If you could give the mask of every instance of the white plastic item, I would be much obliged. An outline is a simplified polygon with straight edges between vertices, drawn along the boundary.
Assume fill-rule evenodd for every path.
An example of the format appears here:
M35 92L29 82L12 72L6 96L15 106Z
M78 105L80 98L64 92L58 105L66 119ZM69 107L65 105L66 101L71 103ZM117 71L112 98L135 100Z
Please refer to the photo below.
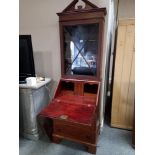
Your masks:
M27 80L26 81L27 85L33 86L34 84L35 86L37 82L36 77L29 77L25 79Z

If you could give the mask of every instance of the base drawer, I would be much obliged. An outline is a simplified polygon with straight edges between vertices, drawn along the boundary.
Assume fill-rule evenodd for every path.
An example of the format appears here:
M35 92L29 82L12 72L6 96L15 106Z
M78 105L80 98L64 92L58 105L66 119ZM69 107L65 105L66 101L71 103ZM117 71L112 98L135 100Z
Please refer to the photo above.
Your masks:
M96 143L96 131L93 131L92 127L90 126L81 125L68 122L61 120L63 121L59 120L54 120L53 123L53 134L56 134L61 136L66 137L73 139L82 141L90 143Z

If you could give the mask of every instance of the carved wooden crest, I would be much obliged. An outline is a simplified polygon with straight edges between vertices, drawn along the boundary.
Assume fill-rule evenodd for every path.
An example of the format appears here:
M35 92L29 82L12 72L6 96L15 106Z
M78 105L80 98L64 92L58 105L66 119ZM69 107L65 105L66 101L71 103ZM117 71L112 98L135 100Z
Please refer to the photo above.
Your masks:
M76 11L84 10L93 9L98 9L98 7L92 3L87 0L81 0L84 4L86 6L83 7L82 5L78 5L76 8L76 4L78 4L79 0L75 0L67 6L62 12L62 13Z

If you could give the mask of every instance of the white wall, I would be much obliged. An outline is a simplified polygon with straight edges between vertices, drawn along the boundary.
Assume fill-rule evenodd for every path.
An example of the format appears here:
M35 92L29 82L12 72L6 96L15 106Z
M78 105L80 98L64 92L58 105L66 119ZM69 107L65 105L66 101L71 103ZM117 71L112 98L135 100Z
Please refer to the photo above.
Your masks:
M39 76L43 76L52 78L54 82L53 83L53 91L55 90L57 83L59 80L61 76L60 54L59 26L58 17L56 13L60 12L73 0L19 0L19 33L22 34L31 34L32 36L32 40L34 53L34 57L36 73ZM109 0L89 0L93 3L100 7L106 7L108 12L109 8ZM105 21L104 47L104 51L108 50L107 49L108 33L107 34L108 21L107 23L109 14L107 13L107 15ZM101 96L101 119L103 116L103 95L102 95ZM104 80L104 71L105 69L103 67L103 82ZM105 63L105 59L103 59L103 64ZM101 95L103 93L103 89L102 91Z
M102 78L101 93L101 97L100 112L100 119L101 127L103 127L104 117L105 103L106 91L105 93L106 88L105 90L106 76L105 78L106 72L106 67L107 61L106 61L109 50L110 36L109 38L110 29L109 24L110 24L109 20L110 14L109 15L110 5L110 0L100 0L99 2L99 6L104 7L106 7L107 11L107 14L105 18L105 22L104 35L104 41L103 45L104 43L103 50L104 52L102 60Z
M59 35L59 26L58 17L56 14L57 12L61 12L64 8L66 6L72 1L70 0L60 0L62 1L56 0L20 0L20 10L19 15L20 31L19 29L20 34L31 34L32 36L33 47L34 53L34 57L36 72L36 74L42 76L50 77L55 80L53 81L58 81L59 78L60 80L60 56Z

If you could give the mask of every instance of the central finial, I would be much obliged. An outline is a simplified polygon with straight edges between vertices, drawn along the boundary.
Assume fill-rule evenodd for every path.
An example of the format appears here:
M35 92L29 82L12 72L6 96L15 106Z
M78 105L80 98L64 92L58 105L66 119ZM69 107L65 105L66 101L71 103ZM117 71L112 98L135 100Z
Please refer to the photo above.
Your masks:
M84 2L80 0L80 2L79 0L75 6L75 9L81 10L85 8L85 3Z

